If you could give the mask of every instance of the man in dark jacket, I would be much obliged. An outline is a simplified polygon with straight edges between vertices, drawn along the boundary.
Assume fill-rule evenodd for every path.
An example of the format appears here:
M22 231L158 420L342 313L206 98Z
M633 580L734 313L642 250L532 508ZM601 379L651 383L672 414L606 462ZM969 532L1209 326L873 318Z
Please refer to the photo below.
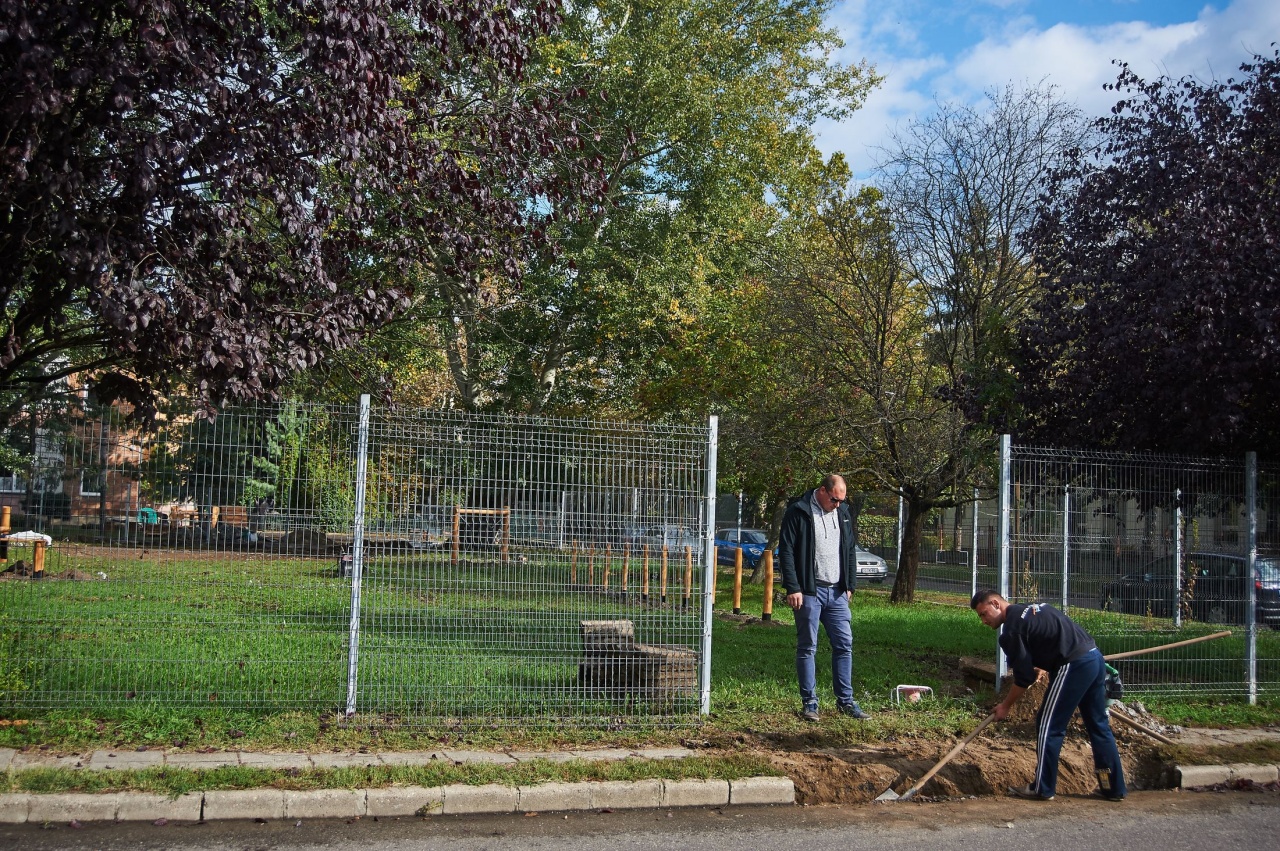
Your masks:
M1045 604L1011 604L994 590L979 590L971 600L971 607L986 626L1000 630L999 644L1007 657L1015 679L1005 699L993 709L996 720L1004 720L1020 696L1037 680L1036 667L1049 673L1049 684L1037 717L1037 762L1034 779L1028 786L1010 788L1010 794L1025 798L1050 801L1055 795L1060 751L1068 724L1077 707L1090 740L1099 787L1095 795L1115 802L1125 799L1126 789L1120 757L1109 722L1105 681L1107 666L1093 639L1067 616Z
M789 506L782 521L778 549L780 570L787 603L794 610L797 633L796 667L802 704L801 717L811 721L819 720L816 687L815 657L819 624L825 627L832 652L833 690L841 713L860 720L870 717L855 703L852 685L852 638L849 604L856 576L855 533L849 508L844 504L847 488L843 477L828 474L820 487L810 490Z

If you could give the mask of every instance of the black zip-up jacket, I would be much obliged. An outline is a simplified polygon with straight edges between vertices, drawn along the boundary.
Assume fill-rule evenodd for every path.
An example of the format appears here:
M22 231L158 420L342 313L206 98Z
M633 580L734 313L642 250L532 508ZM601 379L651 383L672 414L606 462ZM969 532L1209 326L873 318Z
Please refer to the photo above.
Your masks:
M781 525L778 549L778 560L782 584L788 595L798 592L816 596L817 588L815 547L814 543L815 529L810 506L815 489L806 492L788 506ZM850 508L842 502L836 509L841 534L840 547L840 577L835 589L841 593L854 590L856 578L855 536Z
M1035 682L1034 668L1040 668L1051 673L1062 665L1080 658L1096 647L1091 636L1064 614L1048 604L1012 604L1008 606L999 642L1007 657L1017 686L1028 687Z

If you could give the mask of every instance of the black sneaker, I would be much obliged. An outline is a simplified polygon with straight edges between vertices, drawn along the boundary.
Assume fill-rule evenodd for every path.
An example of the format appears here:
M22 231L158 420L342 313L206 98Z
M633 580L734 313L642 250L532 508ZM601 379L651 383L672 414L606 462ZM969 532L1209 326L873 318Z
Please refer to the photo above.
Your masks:
M866 720L872 716L863 710L855 703L837 706L838 711L842 714L858 720Z
M800 717L803 719L810 722L818 722L820 718L817 707L806 707L801 710Z
M1054 799L1055 795L1043 795L1031 785L1021 787L1009 787L1008 790L1009 795L1029 800L1048 801Z
M1115 795L1108 792L1105 792L1101 789L1096 789L1091 795L1092 797L1112 802L1120 802L1125 800L1126 795Z

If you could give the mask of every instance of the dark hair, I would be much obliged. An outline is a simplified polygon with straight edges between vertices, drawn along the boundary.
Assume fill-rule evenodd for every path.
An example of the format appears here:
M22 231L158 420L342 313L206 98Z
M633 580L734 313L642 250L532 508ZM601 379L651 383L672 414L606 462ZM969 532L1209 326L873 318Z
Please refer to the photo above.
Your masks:
M988 589L979 589L972 597L970 603L970 607L975 610L990 599L994 597L998 597L1001 595L996 590L987 588Z

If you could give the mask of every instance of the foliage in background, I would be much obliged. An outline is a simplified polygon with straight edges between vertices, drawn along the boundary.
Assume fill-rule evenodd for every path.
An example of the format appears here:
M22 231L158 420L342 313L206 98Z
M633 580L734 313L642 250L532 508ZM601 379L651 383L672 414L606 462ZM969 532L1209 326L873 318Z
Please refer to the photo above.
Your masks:
M206 403L271 396L289 375L317 364L326 353L351 347L407 304L414 287L406 272L426 269L473 283L480 265L517 277L524 254L542 240L528 198L560 203L563 217L596 205L601 187L600 164L583 155L578 116L585 107L581 92L556 88L523 102L497 96L526 73L533 43L559 24L557 1L508 4L505 0L435 0L316 2L206 0L177 7L161 0L48 3L0 1L0 117L7 141L0 159L0 419L40 396L46 386L76 372L99 371L99 396L149 404L173 387L186 386Z
M1043 295L1021 330L1024 362L1018 376L1026 418L1021 431L1030 437L1110 447L1202 453L1255 451L1280 454L1280 333L1280 241L1280 51L1242 66L1240 79L1206 84L1191 78L1146 81L1124 65L1114 88L1122 97L1111 115L1098 121L1099 143L1077 151L1054 175L1029 238L1045 276Z
M666 382L679 365L670 365L712 311L736 310L732 294L743 291L749 244L765 238L784 210L830 172L846 174L840 162L827 167L813 143L810 127L819 116L839 119L859 104L876 77L864 66L844 67L831 58L840 41L824 21L830 0L647 0L636 2L599 1L568 7L563 27L541 43L539 57L517 91L534 90L552 81L584 90L597 108L580 127L585 154L607 166L607 213L598 219L572 218L554 204L547 232L558 251L529 250L520 281L496 268L472 290L440 277L423 279L415 291L412 313L381 342L396 351L409 352L415 332L418 346L439 354L410 360L435 370L447 369L448 388L419 371L403 376L391 369L393 385L409 393L428 386L439 402L465 408L626 415L636 413L635 395L651 384ZM643 414L673 415L694 408L693 399L680 406L645 404Z

